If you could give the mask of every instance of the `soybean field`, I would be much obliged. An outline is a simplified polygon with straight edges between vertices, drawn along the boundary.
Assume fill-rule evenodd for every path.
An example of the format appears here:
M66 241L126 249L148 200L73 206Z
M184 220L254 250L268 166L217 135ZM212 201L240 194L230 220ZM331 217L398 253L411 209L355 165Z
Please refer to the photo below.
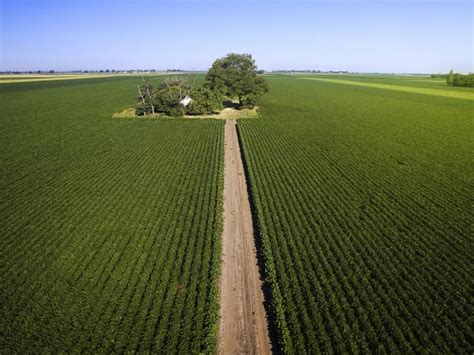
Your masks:
M473 300L472 169L474 92L470 89L450 87L440 80L421 77L343 75L267 75L270 92L263 97L257 118L238 119L237 128L240 147L233 156L243 158L244 173L236 172L241 190L248 186L273 353L473 353ZM71 352L101 353L118 352L185 353L218 352L219 298L224 179L224 121L207 119L113 118L112 114L133 107L139 77L120 76L0 83L0 162L0 353Z
M429 79L345 76L267 76L272 92L263 99L260 120L240 120L238 126L258 228L258 240L263 258L265 280L271 291L270 315L277 332L279 349L287 353L470 353L474 352L472 315L473 295L472 172L474 92L467 89L452 89L436 80L430 83Z
M112 113L132 106L138 78L119 77L4 84L0 85L0 133L2 144L0 151L0 231L1 236L0 285L0 340L2 353L69 352L179 352L183 353L212 352L216 348L218 305L218 282L220 247L223 165L223 121L146 120L138 121L112 118Z

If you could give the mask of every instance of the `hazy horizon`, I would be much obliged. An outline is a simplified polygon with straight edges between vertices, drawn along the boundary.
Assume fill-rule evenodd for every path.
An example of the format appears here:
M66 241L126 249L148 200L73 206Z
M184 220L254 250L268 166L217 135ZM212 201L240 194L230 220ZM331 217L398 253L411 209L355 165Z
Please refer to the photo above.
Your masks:
M53 70L57 71L157 69L207 70L215 59L231 52L252 53L260 70L299 70L344 71L370 73L442 73L453 69L458 72L473 72L473 10L471 1L390 0L374 1L357 0L317 1L232 1L222 4L214 0L186 0L153 2L149 0L128 1L92 0L67 1L53 0L1 0L0 35L1 39L0 71L22 71Z

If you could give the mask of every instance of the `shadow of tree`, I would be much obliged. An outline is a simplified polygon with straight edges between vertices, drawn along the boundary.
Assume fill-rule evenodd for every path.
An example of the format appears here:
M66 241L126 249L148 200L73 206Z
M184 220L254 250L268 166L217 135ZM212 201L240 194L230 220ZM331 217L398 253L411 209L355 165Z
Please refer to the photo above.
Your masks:
M241 107L240 103L232 100L230 99L228 99L223 102L224 108L229 108L240 109Z

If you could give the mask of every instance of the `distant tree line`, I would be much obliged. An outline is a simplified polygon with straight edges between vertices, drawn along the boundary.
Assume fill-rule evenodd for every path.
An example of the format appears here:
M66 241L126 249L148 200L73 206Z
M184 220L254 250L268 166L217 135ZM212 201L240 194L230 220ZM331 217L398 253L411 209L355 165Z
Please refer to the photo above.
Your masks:
M138 85L138 95L135 110L136 114L145 116L151 114L162 113L169 116L178 117L185 115L200 115L216 113L224 109L224 103L231 103L234 108L253 108L264 93L268 92L268 86L263 77L259 76L255 61L250 54L238 54L232 53L216 60L206 75L205 81L199 84L191 83L183 77L168 78L162 81L158 86L154 87L149 79L144 78L143 83Z
M431 78L440 79L442 79L446 80L447 84L451 86L466 87L474 87L474 73L464 74L459 73L455 73L452 69L448 74L431 74Z
M41 70L33 71L29 70L31 71L0 71L0 74L10 74L14 75L27 74L56 74L56 71L54 70Z
M429 76L433 79L446 79L448 75L449 74L432 74Z
M305 70L296 70L290 69L292 70L274 70L270 72L275 73L321 73L340 74L348 74L351 72L345 71L329 71L313 70L309 69Z
M455 73L454 73L452 69L447 76L446 80L448 85L454 86L467 87L474 87L474 73L465 74Z

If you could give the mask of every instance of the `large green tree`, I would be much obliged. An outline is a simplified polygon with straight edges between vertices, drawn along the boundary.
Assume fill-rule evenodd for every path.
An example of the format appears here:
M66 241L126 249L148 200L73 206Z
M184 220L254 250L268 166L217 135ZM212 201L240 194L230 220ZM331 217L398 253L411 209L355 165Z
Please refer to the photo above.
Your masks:
M250 54L242 54L230 53L224 57L216 60L210 69L207 74L206 79L211 90L218 91L231 98L237 98L241 107L253 107L261 96L268 91L268 86L263 77L257 75L257 67L254 60Z

